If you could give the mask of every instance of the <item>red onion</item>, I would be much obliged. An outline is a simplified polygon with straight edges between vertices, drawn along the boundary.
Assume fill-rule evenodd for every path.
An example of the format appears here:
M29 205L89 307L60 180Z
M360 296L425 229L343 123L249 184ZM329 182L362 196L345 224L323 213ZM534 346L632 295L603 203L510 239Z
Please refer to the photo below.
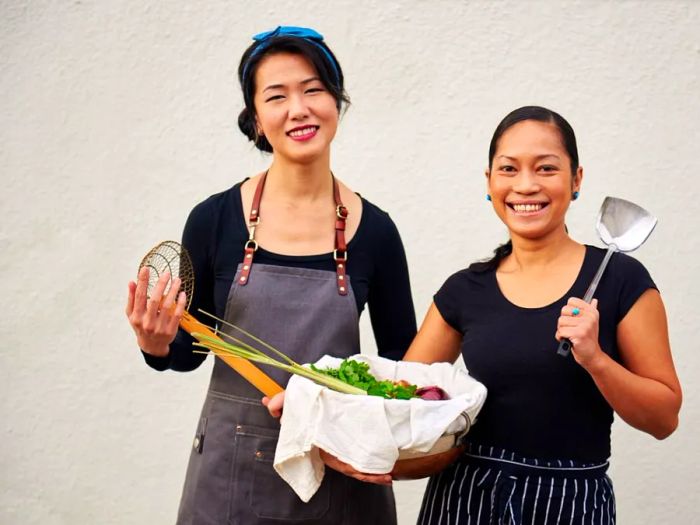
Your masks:
M449 399L449 395L441 388L437 386L426 386L416 390L415 394L422 399L427 400L445 400Z

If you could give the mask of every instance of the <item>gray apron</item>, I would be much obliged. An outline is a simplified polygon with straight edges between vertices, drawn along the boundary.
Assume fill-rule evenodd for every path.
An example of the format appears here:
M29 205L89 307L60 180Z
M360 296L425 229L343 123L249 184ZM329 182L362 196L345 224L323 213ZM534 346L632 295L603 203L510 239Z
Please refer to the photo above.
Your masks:
M332 525L396 525L395 502L390 487L364 483L327 468L321 488L308 503L303 503L272 467L279 429L279 421L271 417L260 401L262 394L221 360L216 358L206 399L194 440L177 521L178 525L273 525L277 524ZM225 319L260 337L300 363L313 362L325 354L344 358L359 352L358 314L351 283L347 281L348 295L339 295L335 272L301 268L285 267L256 263L246 287L238 284L242 269L240 264L228 296ZM282 385L287 385L289 374L266 366L264 371Z

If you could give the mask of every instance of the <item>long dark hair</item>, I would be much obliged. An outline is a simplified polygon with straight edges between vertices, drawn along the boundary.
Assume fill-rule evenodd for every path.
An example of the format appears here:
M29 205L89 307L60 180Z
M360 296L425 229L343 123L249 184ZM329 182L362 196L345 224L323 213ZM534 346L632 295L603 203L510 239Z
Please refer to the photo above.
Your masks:
M255 74L262 59L270 55L280 53L289 53L303 56L312 64L318 74L319 80L334 98L339 112L343 104L347 105L350 101L344 89L344 78L342 70L335 56L323 41L310 42L303 38L291 36L274 36L262 42L256 41L245 51L241 59L238 70L238 76L243 94L245 106L238 118L238 124L240 129L255 145L261 151L272 153L272 147L265 137L258 135L255 119L256 113L254 104L255 84ZM258 49L261 45L265 45L263 49Z
M538 106L524 106L513 111L504 117L495 130L489 146L488 166L490 172L500 137L510 128L521 121L533 120L554 125L559 131L563 145L569 157L572 176L575 176L579 166L579 159L575 133L570 124L559 114L549 109ZM496 270L503 259L512 253L512 241L508 240L507 242L497 247L492 258L472 264L469 269L480 272Z

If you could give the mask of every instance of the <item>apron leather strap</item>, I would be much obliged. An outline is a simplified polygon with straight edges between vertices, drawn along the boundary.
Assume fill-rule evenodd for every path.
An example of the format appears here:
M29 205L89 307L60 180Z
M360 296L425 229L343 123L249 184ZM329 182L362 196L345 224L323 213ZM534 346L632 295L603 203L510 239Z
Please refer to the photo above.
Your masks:
M336 222L335 227L336 231L335 248L333 254L334 260L336 264L336 270L338 291L340 295L347 295L347 289L346 264L348 256L345 236L346 222L348 215L348 210L342 203L340 195L339 186L333 175L333 186L334 198L336 206Z
M254 253L258 250L258 245L255 239L255 230L260 220L259 213L262 194L267 174L267 170L262 176L258 183L255 191L249 219L249 238L244 247L244 258L239 283L241 285L247 284L252 266Z
M339 295L347 295L348 291L346 269L346 264L348 256L345 235L346 223L348 215L348 209L343 205L340 195L339 185L332 174L334 200L336 205L335 238L335 248L333 252L333 258L336 264L337 284ZM260 221L260 204L267 175L267 170L261 177L258 183L254 195L249 220L249 238L244 247L244 260L238 284L242 286L246 285L249 279L253 261L254 254L258 247L255 237L255 230Z

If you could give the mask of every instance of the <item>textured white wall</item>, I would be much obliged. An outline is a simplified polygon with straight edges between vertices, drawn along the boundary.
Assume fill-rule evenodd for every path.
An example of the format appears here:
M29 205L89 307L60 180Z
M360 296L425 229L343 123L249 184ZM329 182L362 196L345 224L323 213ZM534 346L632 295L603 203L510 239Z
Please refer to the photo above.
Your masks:
M343 64L353 102L334 146L333 170L346 182L393 214L406 244L419 318L446 276L485 255L505 237L502 227L485 202L483 176L490 134L502 115L523 104L541 104L562 112L576 128L585 175L582 196L570 212L569 227L576 239L597 244L593 219L605 194L637 201L661 218L656 232L637 254L654 276L667 303L674 354L686 395L680 429L664 443L616 423L614 429L612 475L617 487L620 523L698 523L695 508L700 479L695 463L699 422L697 330L700 263L697 144L700 115L700 4L695 1L394 1L156 2L151 0L34 2L0 1L0 167L1 173L0 282L5 310L1 320L0 373L0 524L162 524L173 523L194 425L208 379L209 365L191 374L157 373L144 366L123 313L127 282L144 252L157 241L178 237L189 209L198 201L265 166L266 159L252 150L234 124L242 102L235 78L237 61L253 33L282 24L313 26L323 33ZM414 523L423 482L396 483L401 524ZM365 319L364 342L369 349L373 342Z

